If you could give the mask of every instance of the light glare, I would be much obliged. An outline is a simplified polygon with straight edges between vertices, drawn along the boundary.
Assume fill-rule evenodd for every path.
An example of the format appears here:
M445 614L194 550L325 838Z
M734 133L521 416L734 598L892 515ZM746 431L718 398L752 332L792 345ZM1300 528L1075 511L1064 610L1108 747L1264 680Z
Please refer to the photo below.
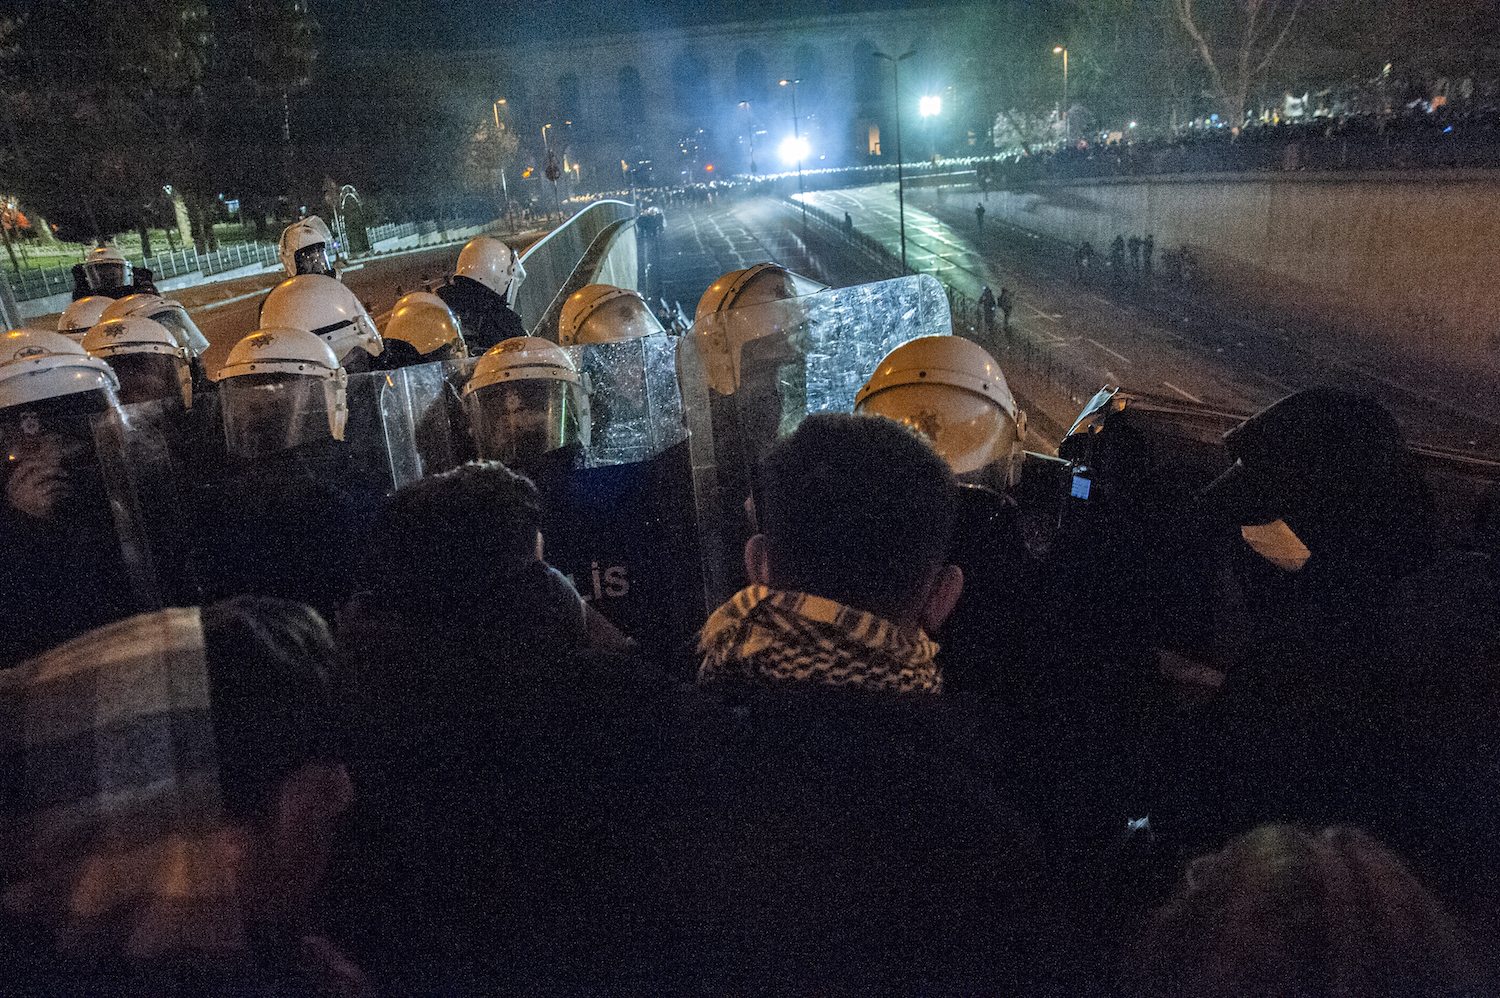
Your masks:
M922 96L919 101L919 109L921 116L933 116L941 113L941 106L942 102L940 96Z
M808 140L804 137L788 137L779 145L779 152L784 162L792 165L808 158L810 151Z

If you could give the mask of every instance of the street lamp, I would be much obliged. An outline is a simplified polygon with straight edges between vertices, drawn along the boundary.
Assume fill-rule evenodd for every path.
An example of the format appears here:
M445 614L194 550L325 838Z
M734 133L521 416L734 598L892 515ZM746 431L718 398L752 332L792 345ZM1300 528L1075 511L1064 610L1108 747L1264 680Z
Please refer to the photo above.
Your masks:
M802 206L804 247L806 243L807 220L806 215L806 205L803 187L802 164L803 158L806 154L806 147L800 136L800 125L796 107L796 89L801 79L781 79L778 84L783 87L791 85L791 96L793 116L794 132L793 138L797 157L799 196Z
M1063 95L1061 113L1062 122L1064 130L1064 147L1068 144L1070 133L1068 123L1068 49L1064 46L1055 46L1052 54L1061 54L1063 58Z
M508 220L509 216L508 193L508 187L503 162L499 169L502 188L502 215ZM493 109L496 128L496 139L498 143L500 133L504 131L505 127L500 120L498 110L500 106L507 104L507 99L501 98L493 102Z
M872 53L874 57L891 62L893 67L895 103L896 137L896 150L898 170L898 198L900 225L901 255L904 274L907 268L906 259L906 244L904 224L904 185L901 148L899 80L899 63L916 55L916 49L913 48L898 57L893 57L877 50Z

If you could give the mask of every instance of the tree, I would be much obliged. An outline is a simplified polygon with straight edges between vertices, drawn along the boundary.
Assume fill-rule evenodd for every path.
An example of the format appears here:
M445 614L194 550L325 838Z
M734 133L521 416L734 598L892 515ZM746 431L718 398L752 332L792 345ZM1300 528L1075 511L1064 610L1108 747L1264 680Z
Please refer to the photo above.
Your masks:
M192 147L191 132L196 128L198 89L212 38L205 5L197 0L167 0L147 5L122 5L101 0L62 0L31 8L13 31L16 50L1 98L13 140L8 175L31 206L56 223L64 239L102 239L132 228L144 236L158 205L160 189Z
M1267 71L1289 34L1301 4L1301 0L1220 0L1197 4L1192 0L1170 0L1178 23L1187 35L1198 58L1205 68L1222 116L1236 135L1242 125L1250 89Z

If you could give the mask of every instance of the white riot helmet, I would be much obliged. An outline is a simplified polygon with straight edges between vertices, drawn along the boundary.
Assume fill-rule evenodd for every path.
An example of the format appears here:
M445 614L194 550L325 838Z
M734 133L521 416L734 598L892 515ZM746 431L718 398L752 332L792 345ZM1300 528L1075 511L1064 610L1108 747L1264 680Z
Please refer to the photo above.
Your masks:
M464 390L472 430L481 458L500 460L508 464L525 461L576 442L588 445L590 425L587 397L580 374L566 351L548 340L534 337L514 337L500 342L480 357Z
M396 302L382 335L389 348L391 341L400 341L410 345L423 360L461 359L467 356L467 348L462 336L458 319L440 297L429 292L411 292ZM432 356L445 348L446 352L436 357Z
M115 301L107 296L89 295L72 302L61 314L58 325L58 331L76 342L81 342L84 334L94 325L102 319L104 310Z
M136 293L118 299L109 301L97 321L133 316L139 316L153 320L172 332L178 343L186 349L190 358L200 357L208 348L209 342L179 302L163 299L160 295L145 293Z
M117 288L129 286L132 282L132 265L114 246L106 246L95 249L89 253L83 264L86 281L90 290Z
M287 279L271 291L262 308L260 323L262 329L301 329L310 331L326 341L341 363L356 346L375 357L382 352L381 338L372 320L351 289L333 278L322 274L306 274Z
M695 322L714 313L812 294L827 287L789 271L781 265L771 262L764 262L748 268L727 273L712 284L701 297L695 313Z
M90 329L83 339L82 346L91 356L106 359L119 380L120 402L128 404L169 397L174 386L180 393L185 407L191 408L193 404L191 359L187 348L180 344L173 332L161 324L143 316L126 316L105 319Z
M494 238L481 236L470 241L461 251L453 275L469 278L481 284L513 303L517 292L526 275L525 270L518 255L505 243Z
M119 385L115 374L104 361L89 356L83 347L61 334L43 330L11 330L0 336L0 409L102 389L112 397Z
M288 277L295 277L302 274L323 274L331 277L336 275L331 258L336 244L327 225L319 216L307 216L286 227L281 235L279 253L283 269Z
M1005 461L1007 484L1013 484L1025 430L1025 415L1017 407L999 365L982 347L964 338L950 335L920 337L894 349L878 366L871 378L856 394L855 412L886 416L921 433L959 476Z
M274 453L329 436L342 441L347 414L346 396L347 376L330 347L319 337L301 329L266 327L244 338L231 351L218 375L227 443L230 452L245 458Z
M637 291L601 284L586 286L568 297L564 303L559 324L559 344L566 347L579 344L611 342L642 337L664 331L661 324Z

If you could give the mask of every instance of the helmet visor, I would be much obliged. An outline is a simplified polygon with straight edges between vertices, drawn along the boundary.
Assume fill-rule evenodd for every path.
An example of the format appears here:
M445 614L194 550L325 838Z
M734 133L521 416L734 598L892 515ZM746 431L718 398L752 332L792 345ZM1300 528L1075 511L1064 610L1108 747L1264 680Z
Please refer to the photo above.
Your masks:
M293 253L295 274L321 274L329 276L334 276L334 269L330 260L326 243L316 243L299 248Z
M284 374L257 374L229 378L220 382L220 392L227 447L230 453L243 458L253 458L274 453L331 436L327 396L322 378L308 375Z
M606 302L592 312L579 327L577 338L578 343L603 343L638 338L664 331L662 325L641 299L633 295L622 295Z
M178 358L168 354L140 352L108 356L107 361L114 370L120 382L118 393L121 404L130 404L172 397L181 398L186 365Z
M476 391L472 397L472 428L481 458L501 461L507 464L525 463L549 451L563 447L577 439L578 429L577 400L570 382L548 379L528 379L491 385Z
M91 290L124 287L130 283L130 266L128 261L106 259L85 262L84 269L87 282Z
M173 302L160 312L153 314L149 317L171 331L181 346L187 347L194 356L199 355L208 348L209 342L182 306Z

